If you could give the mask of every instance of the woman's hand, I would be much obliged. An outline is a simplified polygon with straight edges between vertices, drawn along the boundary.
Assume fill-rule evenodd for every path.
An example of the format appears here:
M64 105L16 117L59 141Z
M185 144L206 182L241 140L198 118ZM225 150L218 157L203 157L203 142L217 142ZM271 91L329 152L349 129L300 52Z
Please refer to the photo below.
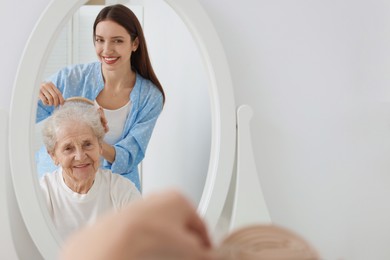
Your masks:
M115 160L116 152L115 148L111 145L103 141L102 146L102 155L104 159L111 163L113 163ZM109 132L109 129L108 122L105 116L104 111L102 107L96 104L97 109L100 116L100 119L104 129L105 133Z
M95 225L87 227L73 235L65 244L61 253L61 260L96 259L162 259L179 260L217 259L207 232L206 226L190 202L185 199L180 193L173 191L166 191L145 198L132 203L118 213L109 214L101 218Z
M169 191L151 195L138 203L134 205L133 209L128 208L123 211L122 222L126 221L126 219L132 218L134 226L129 227L128 239L135 239L134 244L143 249L138 252L139 259L184 259L188 260L197 259L213 259L214 255L210 238L205 224L192 205L182 194L175 191Z
M63 104L65 100L64 99L61 92L58 89L52 82L43 82L40 87L39 97L43 104L47 106L58 106Z
M107 133L109 131L108 122L106 118L102 107L99 106L98 108L98 112L100 116L102 125L103 125L105 133Z

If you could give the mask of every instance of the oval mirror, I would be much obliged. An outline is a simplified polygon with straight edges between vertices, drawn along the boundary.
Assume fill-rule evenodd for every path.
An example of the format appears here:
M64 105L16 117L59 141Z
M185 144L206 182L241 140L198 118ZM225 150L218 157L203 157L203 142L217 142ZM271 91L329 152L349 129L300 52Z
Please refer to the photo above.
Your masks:
M44 65L47 61L56 39L64 25L78 8L87 1L73 0L66 1L54 0L49 5L42 15L30 37L25 49L14 86L10 115L10 159L12 175L15 192L23 219L32 238L43 257L50 259L55 258L61 242L54 229L40 194L33 153L35 116L37 92L44 72ZM186 25L199 49L208 79L210 99L211 121L211 139L210 156L207 175L198 208L199 213L204 216L210 228L214 228L221 212L226 197L233 168L235 144L235 109L232 85L227 62L222 45L211 22L199 3L195 0L166 0L165 2L173 9Z

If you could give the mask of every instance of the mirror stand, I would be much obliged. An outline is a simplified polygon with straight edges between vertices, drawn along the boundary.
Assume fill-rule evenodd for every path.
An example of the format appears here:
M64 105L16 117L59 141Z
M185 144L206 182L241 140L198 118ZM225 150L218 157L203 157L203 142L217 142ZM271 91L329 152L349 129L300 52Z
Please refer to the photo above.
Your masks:
M259 176L257 172L253 153L250 128L250 121L253 115L252 109L247 105L241 105L237 110L236 152L236 166L232 176L230 188L226 198L225 205L218 224L214 234L214 239L218 241L226 234L239 228L253 224L271 224L271 219L265 199L262 190Z
M268 208L265 201L255 163L252 146L250 127L249 123L253 115L252 109L247 105L242 105L237 110L237 164L235 184L235 193L232 216L230 226L230 230L254 223L271 223L271 219L269 213Z

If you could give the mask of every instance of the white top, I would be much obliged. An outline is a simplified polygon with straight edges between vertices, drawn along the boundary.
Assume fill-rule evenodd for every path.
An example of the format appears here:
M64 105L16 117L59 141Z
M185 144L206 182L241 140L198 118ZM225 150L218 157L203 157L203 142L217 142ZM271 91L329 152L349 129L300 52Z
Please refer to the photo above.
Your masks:
M105 134L104 141L112 145L116 143L121 139L122 139L122 135L126 120L131 108L131 101L129 100L127 104L120 108L114 110L106 109L102 107L105 116L108 122L109 131ZM95 99L95 103L99 108L100 106Z
M91 188L87 194L80 194L71 190L65 183L62 176L62 167L54 172L45 174L40 180L40 184L45 197L49 212L55 226L61 238L65 239L73 231L87 224L91 224L103 213L112 209L117 210L134 200L139 199L141 196L138 190L132 182L118 174L114 174L109 170L103 169L99 169L96 175L95 180Z

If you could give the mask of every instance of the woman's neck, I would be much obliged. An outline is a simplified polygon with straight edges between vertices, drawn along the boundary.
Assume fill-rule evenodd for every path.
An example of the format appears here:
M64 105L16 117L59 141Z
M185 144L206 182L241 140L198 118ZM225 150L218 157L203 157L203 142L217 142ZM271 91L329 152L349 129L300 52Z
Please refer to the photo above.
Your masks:
M91 188L94 182L94 178L86 179L82 181L76 181L69 176L68 175L66 172L62 172L62 177L66 185L74 192L81 194L86 194Z
M124 68L122 69L113 71L103 70L102 70L105 87L115 91L118 91L125 88L132 88L135 82L136 74L136 73L129 68Z
M114 110L122 107L128 103L130 98L130 94L136 82L136 72L129 70L120 74L119 71L109 71L103 72L104 80L104 87L101 91L95 99L102 108Z

